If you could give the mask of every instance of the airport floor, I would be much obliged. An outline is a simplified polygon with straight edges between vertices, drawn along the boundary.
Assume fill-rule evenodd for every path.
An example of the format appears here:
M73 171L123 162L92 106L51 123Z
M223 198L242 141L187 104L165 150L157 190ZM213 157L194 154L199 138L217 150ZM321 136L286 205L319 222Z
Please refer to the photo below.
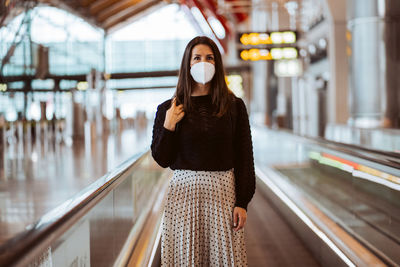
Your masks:
M4 165L0 179L0 245L18 234L28 230L31 225L38 222L42 216L58 207L111 170L136 153L146 151L149 143L149 132L141 132L130 129L116 135L110 135L100 138L95 141L86 140L75 141L72 145L58 144L50 139L39 139L34 142L9 146L5 154Z

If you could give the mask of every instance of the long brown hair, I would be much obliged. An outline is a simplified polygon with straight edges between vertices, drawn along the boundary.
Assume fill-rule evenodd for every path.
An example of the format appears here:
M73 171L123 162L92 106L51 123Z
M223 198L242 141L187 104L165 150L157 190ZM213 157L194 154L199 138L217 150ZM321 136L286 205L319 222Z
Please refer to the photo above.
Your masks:
M216 116L221 117L228 110L233 98L233 94L227 86L225 79L225 74L221 54L215 42L206 36L199 36L192 39L187 45L185 49L181 64L177 87L174 96L177 96L176 104L183 104L184 111L190 111L192 107L191 98L192 89L195 82L190 74L190 62L193 48L197 45L202 44L206 45L210 47L214 55L215 69L215 73L211 81L210 92L213 104L217 107L217 111Z

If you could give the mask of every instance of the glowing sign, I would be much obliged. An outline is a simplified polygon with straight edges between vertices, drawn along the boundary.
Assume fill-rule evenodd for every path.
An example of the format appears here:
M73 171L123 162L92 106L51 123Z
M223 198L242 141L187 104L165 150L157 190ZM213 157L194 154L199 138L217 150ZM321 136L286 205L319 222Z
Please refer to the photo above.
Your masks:
M0 92L4 92L7 91L7 84L0 84Z
M226 82L229 89L238 97L242 97L244 96L243 85L243 79L241 75L230 75L226 76Z
M290 44L294 44L296 41L296 33L292 31L282 31L284 32L256 33L244 33L240 35L239 40L241 44L246 45L271 45Z
M77 87L78 90L83 91L88 89L88 82L84 81L80 81L82 82L78 82Z
M264 60L272 60L289 59L293 59L297 58L298 54L297 48L293 47L285 47L283 48L261 49L255 48L242 50L240 53L240 58L243 60L249 60L253 61Z
M275 61L274 66L274 71L276 76L281 77L287 77L300 76L302 73L302 65L300 60L298 59L292 59L290 60L279 60Z

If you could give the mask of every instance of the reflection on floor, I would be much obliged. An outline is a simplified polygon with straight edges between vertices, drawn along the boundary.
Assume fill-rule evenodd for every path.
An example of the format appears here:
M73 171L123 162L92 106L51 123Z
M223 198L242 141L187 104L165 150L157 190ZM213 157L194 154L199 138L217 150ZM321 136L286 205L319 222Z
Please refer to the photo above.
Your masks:
M35 222L42 216L79 192L115 167L135 154L149 149L149 143L151 136L151 129L144 129L140 131L136 129L128 129L119 134L106 136L88 141L76 141L71 145L59 144L47 138L37 139L33 142L22 144L9 145L1 156L5 166L0 173L0 246L15 235L26 230L28 226Z

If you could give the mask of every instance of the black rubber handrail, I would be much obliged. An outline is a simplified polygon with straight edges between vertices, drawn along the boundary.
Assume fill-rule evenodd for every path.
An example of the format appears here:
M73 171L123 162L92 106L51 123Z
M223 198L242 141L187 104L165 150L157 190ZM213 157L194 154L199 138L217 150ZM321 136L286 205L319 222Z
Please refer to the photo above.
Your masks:
M305 139L310 142L320 145L329 149L335 150L352 156L370 161L386 166L394 168L400 170L400 153L377 150L356 145L334 141L323 138L297 134L285 129L280 129L276 130L261 124L255 124L256 126L264 128L273 131L278 131L286 133L295 137Z
M400 163L400 153L391 151L379 150L358 145L347 143L340 142L323 138L321 137L314 137L306 136L306 138L315 139L322 142L331 143L337 145L339 145L349 147L356 149L365 151L369 153L372 153L382 155L388 157L390 157L397 158Z
M323 146L329 146L328 148L332 149L357 157L364 159L400 170L400 153L383 151L368 148L356 145L334 141L318 137L319 138L313 137L305 136L307 139L317 143Z
M148 151L136 154L125 161L113 170L97 180L74 196L43 216L34 224L29 226L29 230L21 233L6 242L0 246L0 266L13 266L19 264L28 258L34 257L36 255L28 255L38 245L45 241L48 243L55 240L62 234L69 223L82 217L92 208L94 200L97 202L106 196L101 194L106 190L111 190L116 187L119 183L120 178L127 177L125 174L129 172L141 159L145 157ZM60 207L65 210L59 211Z

